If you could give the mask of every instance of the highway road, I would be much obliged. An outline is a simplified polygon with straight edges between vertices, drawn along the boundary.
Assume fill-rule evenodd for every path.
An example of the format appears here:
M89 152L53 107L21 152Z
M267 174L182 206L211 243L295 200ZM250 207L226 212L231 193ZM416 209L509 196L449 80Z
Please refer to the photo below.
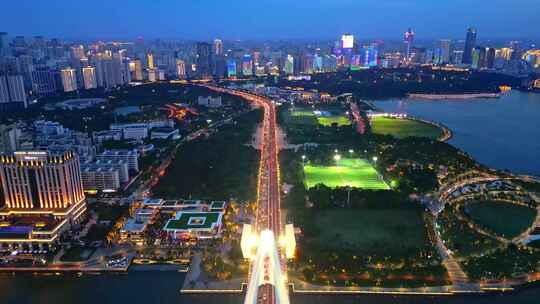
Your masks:
M258 186L258 192L256 220L256 229L259 233L266 230L270 230L276 238L280 236L282 231L280 200L280 179L278 155L279 151L277 136L276 107L272 101L266 97L241 90L235 90L207 85L203 86L218 92L225 93L241 97L262 107L264 111L263 124L263 136L261 151ZM270 303L274 304L279 302L275 286L268 284L264 284L259 287L257 303ZM266 271L271 265L264 264L265 271L265 281L270 281L266 276L271 277L271 270Z

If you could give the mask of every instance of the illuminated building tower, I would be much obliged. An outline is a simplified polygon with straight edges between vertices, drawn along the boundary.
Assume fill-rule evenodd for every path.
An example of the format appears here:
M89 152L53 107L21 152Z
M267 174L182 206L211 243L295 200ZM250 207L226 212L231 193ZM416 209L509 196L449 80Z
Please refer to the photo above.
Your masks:
M76 70L71 68L67 68L69 69L65 69L61 70L61 77L64 90L64 92L72 92L77 90L77 83Z
M144 76L143 77L142 63L140 59L134 59L129 63L129 67L132 74L132 79L136 81L142 81Z
M509 61L511 59L514 52L515 51L511 48L504 48L500 49L500 58L502 58L506 61Z
M184 60L178 59L176 61L176 69L177 75L179 79L182 79L186 78L186 68Z
M434 63L437 64L445 64L450 62L450 52L451 40L447 39L441 39L436 42L434 52Z
M405 60L406 62L410 62L411 58L411 54L414 41L414 37L415 35L411 28L410 28L404 33L405 55Z
M79 159L77 155L70 151L53 155L43 151L26 151L0 156L0 175L2 183L5 205L0 211L0 219L3 224L0 228L0 245L21 248L42 247L45 243L49 246L53 243L58 241L60 235L74 224L78 222L86 209L85 198L82 185Z
M354 41L354 36L350 34L343 34L341 40L341 46L342 64L345 65L351 65L352 55L353 57Z
M253 63L252 58L250 54L246 54L243 56L242 69L242 74L245 76L252 76L253 74Z
M476 45L477 34L476 29L471 27L467 31L464 50L462 63L465 64L472 64L473 62L472 57L473 59L473 50L475 49Z
M39 96L48 96L54 94L56 91L56 86L54 72L43 66L37 68L31 73L32 83L32 87L33 93Z
M211 64L211 47L209 43L203 42L199 42L197 45L197 73L199 77L203 78L210 77L212 73Z
M284 67L283 71L284 71L285 74L290 75L294 74L294 58L292 55L288 54L285 60Z
M219 39L215 39L213 43L213 45L214 55L219 56L223 55L223 44L221 40Z
M236 60L232 58L231 58L227 60L227 77L231 78L237 76L237 69Z
M481 69L486 67L486 56L487 52L485 47L476 47L473 49L472 58L472 65L471 63L472 68L477 69Z
M84 87L86 89L93 89L97 88L97 83L95 69L94 67L85 67L83 68L82 68Z
M154 61L154 57L152 52L149 52L147 55L147 63L148 69L154 69L155 67Z

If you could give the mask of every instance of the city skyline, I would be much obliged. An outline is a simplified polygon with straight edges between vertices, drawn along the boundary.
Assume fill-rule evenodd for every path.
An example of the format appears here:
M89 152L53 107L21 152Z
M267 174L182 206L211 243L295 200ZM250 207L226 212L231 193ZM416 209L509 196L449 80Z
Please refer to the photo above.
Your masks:
M208 39L219 37L230 40L293 39L327 39L344 32L350 32L365 38L399 39L404 29L413 28L418 36L426 39L443 38L461 38L463 29L473 26L487 39L499 39L511 37L523 39L537 39L538 35L530 24L534 23L535 11L529 8L537 4L538 0L524 0L508 2L498 0L488 3L473 3L463 0L454 1L450 4L433 3L423 0L414 2L395 0L380 3L376 1L334 1L320 0L316 4L303 0L290 3L283 0L261 2L257 3L214 1L213 6L195 1L159 1L151 2L144 0L131 1L130 6L121 6L103 1L94 1L91 6L80 9L77 4L64 0L49 2L27 0L7 4L0 17L5 21L1 29L14 35L40 35L60 37L66 39L130 39L140 35L149 38ZM92 21L91 16L99 16L98 22ZM50 20L62 20L65 22L51 23ZM504 17L505 23L497 22Z

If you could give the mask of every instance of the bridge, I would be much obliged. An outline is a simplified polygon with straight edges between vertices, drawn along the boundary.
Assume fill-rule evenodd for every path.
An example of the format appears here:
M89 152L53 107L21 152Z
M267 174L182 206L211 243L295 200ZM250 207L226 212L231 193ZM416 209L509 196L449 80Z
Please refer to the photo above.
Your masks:
M205 84L204 86L212 90L241 97L250 102L254 103L263 108L264 112L262 131L262 142L258 181L256 221L253 225L246 224L243 229L241 245L244 257L251 260L251 266L248 285L244 303L249 304L261 303L268 304L273 303L289 304L289 296L286 281L286 259L294 257L295 248L294 231L292 225L283 225L281 221L280 196L280 179L278 155L279 151L277 136L276 108L273 102L266 97L242 90L234 90Z

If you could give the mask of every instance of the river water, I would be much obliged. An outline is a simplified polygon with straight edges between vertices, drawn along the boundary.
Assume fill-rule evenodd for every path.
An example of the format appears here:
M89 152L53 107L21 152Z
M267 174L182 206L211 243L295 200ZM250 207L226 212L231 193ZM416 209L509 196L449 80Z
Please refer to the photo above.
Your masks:
M508 169L515 173L540 175L540 94L528 93L517 91L511 91L497 99L478 99L450 101L431 101L408 99L376 101L375 105L385 111L391 112L408 113L418 117L442 123L453 131L454 136L449 143L463 150L485 165L499 169Z
M136 304L187 303L200 304L204 303L235 304L242 303L243 297L238 295L186 296L180 294L179 290L185 275L177 272L133 272L126 274L85 275L81 277L70 275L48 276L36 276L29 274L0 274L0 304L96 304L121 303ZM306 304L321 303L325 304L344 303L388 304L392 303L415 304L425 303L456 304L472 303L477 304L504 304L509 303L530 304L537 303L540 296L540 287L531 287L518 292L502 295L493 294L481 296L444 296L436 297L375 295L355 296L295 296L291 297L291 303Z
M540 95L513 91L496 100L440 101L398 100L377 101L375 104L386 111L409 113L419 117L443 123L455 133L450 143L469 153L484 164L501 169L509 169L514 172L540 175L540 163L537 158L540 154ZM131 304L176 303L214 303L225 304L242 302L241 295L189 296L180 295L179 290L182 285L185 275L177 272L132 272L128 274L110 275L85 275L81 277L70 275L48 276L36 276L29 274L0 274L0 304L66 304L127 303ZM502 295L437 297L385 296L377 296L373 295L336 297L332 296L293 296L290 302L303 304L324 303L353 303L380 304L393 303L414 304L419 303L462 304L466 303L479 304L502 304L510 303L527 304L540 303L540 287L536 286L524 289L518 292Z

